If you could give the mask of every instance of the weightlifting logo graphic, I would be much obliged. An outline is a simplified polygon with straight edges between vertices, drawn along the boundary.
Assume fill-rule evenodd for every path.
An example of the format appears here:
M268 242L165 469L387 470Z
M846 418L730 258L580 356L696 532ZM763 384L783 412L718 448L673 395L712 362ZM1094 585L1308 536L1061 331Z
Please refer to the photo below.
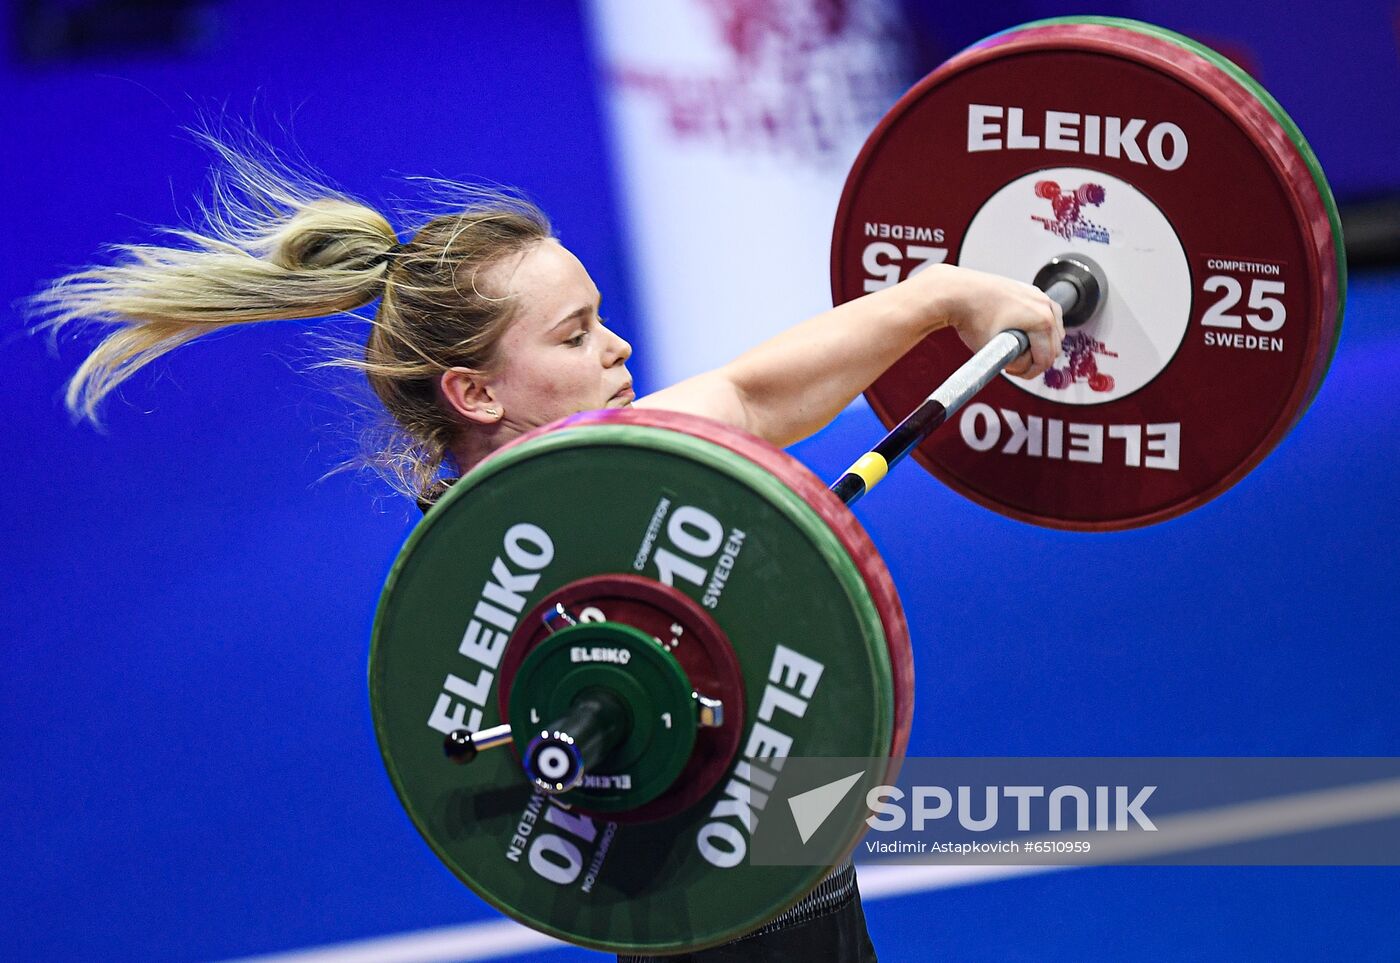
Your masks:
M1083 331L1071 331L1062 341L1062 351L1069 361L1065 368L1052 367L1043 374L1044 385L1052 389L1064 389L1077 382L1085 381L1093 392L1109 392L1115 387L1115 381L1112 376L1099 371L1096 355L1117 358L1118 354L1108 349L1104 342L1100 341Z
M1051 201L1054 218L1032 215L1032 220L1042 224L1046 230L1067 240L1077 238L1105 244L1109 243L1110 237L1107 229L1085 218L1082 212L1084 205L1100 206L1105 201L1106 193L1102 185L1090 182L1083 184L1073 191L1064 191L1058 182L1051 180L1042 180L1035 183L1035 196Z

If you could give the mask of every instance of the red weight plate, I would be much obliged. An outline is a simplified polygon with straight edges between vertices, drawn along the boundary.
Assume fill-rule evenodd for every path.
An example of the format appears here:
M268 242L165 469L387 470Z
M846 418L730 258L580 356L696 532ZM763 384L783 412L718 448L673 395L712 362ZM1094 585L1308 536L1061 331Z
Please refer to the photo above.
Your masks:
M722 699L725 721L718 727L698 729L691 759L671 789L636 809L598 814L607 821L638 822L663 819L689 808L705 796L723 776L738 750L746 717L744 681L729 640L700 605L676 589L637 575L615 574L580 579L554 591L523 617L501 660L498 702L502 718L507 718L511 687L516 673L528 653L551 634L541 618L559 604L580 620L621 622L647 632L676 657L694 689L705 695Z
M944 260L1029 281L1050 257L1071 252L1096 262L1107 277L1108 295L1098 315L1070 335L1053 369L1033 382L1000 377L913 453L918 461L955 490L1001 513L1038 524L1078 530L1122 529L1161 521L1201 505L1238 481L1272 449L1300 417L1324 376L1336 335L1344 280L1330 194L1301 136L1272 101L1225 60L1182 38L1132 21L1048 22L998 35L958 55L913 88L877 127L852 168L838 211L832 250L833 293L838 304L896 282L924 264ZM953 332L945 329L928 338L873 385L866 395L884 423L894 425L970 355Z

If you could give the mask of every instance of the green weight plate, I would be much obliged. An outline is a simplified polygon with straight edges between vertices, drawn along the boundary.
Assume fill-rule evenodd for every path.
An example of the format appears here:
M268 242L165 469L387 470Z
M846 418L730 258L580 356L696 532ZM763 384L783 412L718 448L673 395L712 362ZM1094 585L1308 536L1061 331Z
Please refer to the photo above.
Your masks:
M828 484L787 453L743 431L714 424L695 416L672 412L647 411L648 423L680 431L701 434L783 479L804 502L817 512L841 541L842 546L860 570L879 611L887 643L894 682L895 730L885 782L893 783L902 764L912 725L914 697L914 664L909 628L893 579L870 538L847 505L829 490Z
M684 433L648 423L661 420L641 410L587 415L503 450L463 478L413 532L389 575L376 617L370 664L371 701L382 754L401 801L424 838L449 868L487 901L525 924L578 944L618 952L673 952L713 945L742 935L797 901L826 874L823 867L755 867L744 859L753 818L776 817L783 802L755 793L748 808L735 803L752 782L761 787L770 754L889 757L894 741L894 683L881 613L859 568L828 524L793 491L784 469L767 469L703 436L729 431L697 420ZM700 602L734 645L747 694L745 732L730 773L692 807L656 822L620 824L564 809L528 785L512 752L491 749L463 768L442 758L443 732L499 724L497 676L503 649L518 617L546 595L578 579L609 573L636 573L668 583ZM865 827L849 826L852 848Z

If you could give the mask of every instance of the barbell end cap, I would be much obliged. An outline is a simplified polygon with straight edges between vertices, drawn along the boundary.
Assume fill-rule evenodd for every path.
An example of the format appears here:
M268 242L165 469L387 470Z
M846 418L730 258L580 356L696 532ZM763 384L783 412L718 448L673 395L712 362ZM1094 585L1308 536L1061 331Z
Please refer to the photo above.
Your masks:
M547 795L555 795L567 792L582 784L585 772L585 760L575 740L567 732L544 730L526 746L523 763L526 774L534 786Z

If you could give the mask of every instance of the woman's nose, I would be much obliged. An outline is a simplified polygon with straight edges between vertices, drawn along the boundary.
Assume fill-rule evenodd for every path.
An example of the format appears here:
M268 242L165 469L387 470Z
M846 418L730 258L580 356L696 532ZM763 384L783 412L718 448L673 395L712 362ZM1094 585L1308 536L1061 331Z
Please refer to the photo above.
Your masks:
M625 363L632 353L632 347L630 343L608 328L608 332L611 337L609 366L620 363Z

